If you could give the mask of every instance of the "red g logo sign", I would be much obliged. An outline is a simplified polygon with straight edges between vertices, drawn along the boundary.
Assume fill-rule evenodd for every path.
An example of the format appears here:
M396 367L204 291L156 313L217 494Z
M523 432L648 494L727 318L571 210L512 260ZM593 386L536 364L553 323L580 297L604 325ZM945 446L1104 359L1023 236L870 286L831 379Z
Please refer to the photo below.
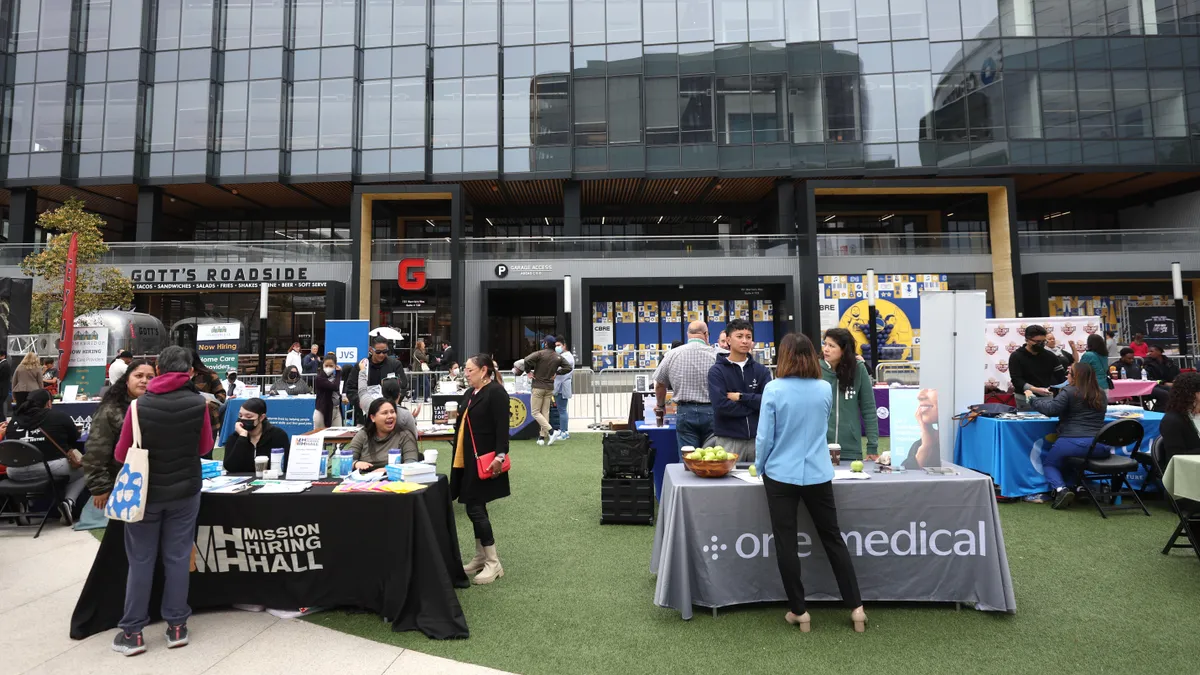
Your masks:
M416 291L423 290L426 286L425 261L420 258L405 258L400 261L398 267L398 284L401 289L411 291Z

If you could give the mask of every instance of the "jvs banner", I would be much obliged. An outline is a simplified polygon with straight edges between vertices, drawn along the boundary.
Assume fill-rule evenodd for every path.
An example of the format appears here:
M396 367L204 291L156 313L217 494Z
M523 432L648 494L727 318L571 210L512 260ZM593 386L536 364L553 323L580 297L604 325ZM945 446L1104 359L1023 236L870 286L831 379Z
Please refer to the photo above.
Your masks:
M238 366L238 359L241 327L241 323L225 323L221 324L202 324L197 327L197 351L204 365L222 376L230 370L236 370Z

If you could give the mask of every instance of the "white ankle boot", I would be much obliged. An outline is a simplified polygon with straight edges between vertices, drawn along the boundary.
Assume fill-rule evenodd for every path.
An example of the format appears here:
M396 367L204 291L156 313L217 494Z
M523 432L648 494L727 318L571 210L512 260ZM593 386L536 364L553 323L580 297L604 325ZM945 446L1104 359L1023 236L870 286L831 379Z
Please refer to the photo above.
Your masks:
M467 564L463 566L464 572L469 575L478 573L484 569L485 565L485 555L481 540L476 539L476 550L475 555Z
M489 584L504 575L504 570L498 558L495 545L483 547L485 559L482 571L473 579L473 583L478 584Z

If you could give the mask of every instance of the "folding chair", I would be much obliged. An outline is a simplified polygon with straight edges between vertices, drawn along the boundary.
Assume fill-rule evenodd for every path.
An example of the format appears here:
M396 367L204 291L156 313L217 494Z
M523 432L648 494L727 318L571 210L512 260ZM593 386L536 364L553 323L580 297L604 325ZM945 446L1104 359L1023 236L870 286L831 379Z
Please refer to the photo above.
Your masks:
M1180 504L1164 486L1163 492L1172 511L1178 515L1179 522L1169 540L1162 550L1163 555L1167 555L1172 548L1191 548L1200 559L1200 532L1195 528L1200 528L1200 506L1189 500L1183 500L1190 508ZM1165 472L1162 463L1162 438L1158 437L1151 444L1150 457L1160 481ZM1181 534L1187 539L1188 543L1176 543Z
M0 441L0 463L8 467L27 467L41 465L45 468L45 476L33 480L17 481L9 478L0 482L0 497L4 498L0 505L0 519L11 518L16 519L43 516L34 538L38 537L52 513L57 513L62 497L58 484L67 480L54 477L47 461L38 447L24 441L12 440ZM45 512L17 511L4 511L13 500L29 504L31 497L46 496L51 500Z
M1115 421L1105 425L1093 440L1086 457L1071 457L1065 463L1075 469L1077 479L1102 516L1106 519L1108 511L1120 511L1140 508L1146 516L1151 516L1139 496L1128 482L1127 475L1139 468L1138 460L1111 452L1103 456L1098 447L1119 448L1131 446L1139 448L1144 435L1144 429L1137 420L1128 419ZM1097 481L1108 479L1109 485L1107 490L1090 485L1088 481ZM1136 503L1116 504L1117 497L1132 497ZM1100 498L1107 498L1111 503L1103 505Z

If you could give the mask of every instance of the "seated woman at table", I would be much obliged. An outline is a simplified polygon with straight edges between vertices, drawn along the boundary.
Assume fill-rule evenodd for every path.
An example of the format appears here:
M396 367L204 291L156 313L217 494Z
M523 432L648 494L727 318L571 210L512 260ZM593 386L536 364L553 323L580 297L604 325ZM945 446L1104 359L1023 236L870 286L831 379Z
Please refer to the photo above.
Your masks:
M288 434L268 421L266 403L260 398L252 398L245 401L240 408L238 420L234 427L234 431L226 445L223 465L227 472L246 474L255 472L255 456L269 457L273 449L280 448L284 449L284 459L285 465L290 449L290 440Z
M73 524L74 506L86 488L85 476L81 463L81 455L75 447L80 435L78 429L68 414L52 408L50 393L44 389L30 393L23 404L17 407L5 433L5 439L24 441L37 447L48 464L52 475L56 477L67 477L69 481L65 493L65 501L59 505L62 518L68 525ZM25 467L7 467L8 479L15 482L39 480L45 477L45 465L37 465Z
M1108 381L1108 365L1107 346L1103 337L1098 334L1090 334L1086 342L1086 350L1080 355L1076 350L1076 341L1071 342L1072 349L1080 363L1086 364L1093 370L1099 387L1102 391L1110 388Z
M306 395L311 393L309 386L300 376L300 371L294 366L289 366L284 373L271 387L271 394L285 394L289 396Z
M122 465L112 457L122 428L124 418L132 401L146 393L147 386L155 374L154 366L145 360L135 360L129 364L124 374L115 381L104 394L98 407L93 414L82 463L87 485L95 508L103 510Z
M358 431L347 447L353 452L354 469L364 473L385 468L388 462L388 451L394 449L402 450L402 462L414 462L419 460L415 421L410 413L386 398L379 398L372 402L367 412L365 426Z
M314 388L316 392L316 400L313 420L315 429L322 429L328 427L337 427L342 425L341 408L342 397L340 372L335 359L327 356L324 360L322 367L314 377Z
M1177 377L1171 390L1160 427L1160 434L1162 438L1162 468L1164 472L1171 458L1177 455L1193 455L1200 454L1200 373L1188 372Z
M1086 457L1094 439L1104 425L1107 406L1107 397L1097 384L1095 370L1088 364L1080 360L1068 369L1067 384L1056 397L1030 397L1029 402L1034 410L1050 417L1058 417L1057 437L1053 444L1040 451L1044 474L1052 490L1052 509L1063 509L1073 502L1075 493L1067 487L1062 474L1063 465L1068 457ZM1110 449L1097 447L1097 452L1109 453Z

